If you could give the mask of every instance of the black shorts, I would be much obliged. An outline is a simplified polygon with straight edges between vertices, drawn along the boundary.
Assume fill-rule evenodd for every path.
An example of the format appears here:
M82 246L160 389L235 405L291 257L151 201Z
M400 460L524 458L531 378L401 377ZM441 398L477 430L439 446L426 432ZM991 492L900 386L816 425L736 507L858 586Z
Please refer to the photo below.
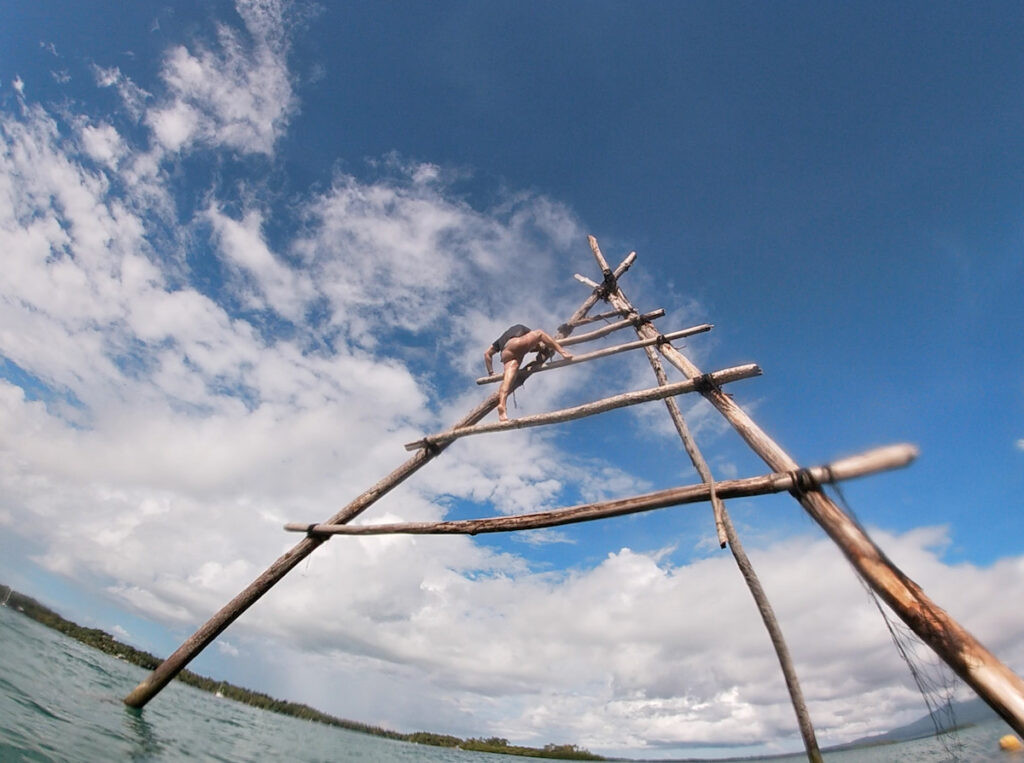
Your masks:
M507 329L499 338L492 343L491 347L496 352L501 352L510 339L520 337L532 331L527 326L520 324L516 324Z

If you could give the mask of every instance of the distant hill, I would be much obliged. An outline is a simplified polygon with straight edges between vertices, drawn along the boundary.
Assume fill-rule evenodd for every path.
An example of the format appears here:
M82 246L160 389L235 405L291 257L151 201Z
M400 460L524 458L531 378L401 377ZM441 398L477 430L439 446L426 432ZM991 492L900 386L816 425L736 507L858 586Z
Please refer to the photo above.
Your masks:
M841 746L841 748L856 747L885 743L900 742L932 736L936 733L936 726L929 714L913 722L881 734L864 737ZM952 703L953 713L953 724L949 726L941 716L936 719L942 732L990 721L999 717L982 699L976 698L968 701Z

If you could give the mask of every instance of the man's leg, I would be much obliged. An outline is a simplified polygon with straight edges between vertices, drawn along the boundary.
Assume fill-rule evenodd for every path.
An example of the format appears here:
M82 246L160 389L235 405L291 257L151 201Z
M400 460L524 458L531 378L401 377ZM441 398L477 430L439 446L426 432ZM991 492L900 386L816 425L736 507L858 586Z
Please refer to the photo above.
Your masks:
M504 363L503 379L499 391L499 396L497 408L499 421L507 421L506 404L507 398L520 364L518 359L514 358Z
M573 357L571 353L567 352L555 339L542 330L538 329L533 332L533 333L537 334L544 343L558 352L564 359L570 359Z

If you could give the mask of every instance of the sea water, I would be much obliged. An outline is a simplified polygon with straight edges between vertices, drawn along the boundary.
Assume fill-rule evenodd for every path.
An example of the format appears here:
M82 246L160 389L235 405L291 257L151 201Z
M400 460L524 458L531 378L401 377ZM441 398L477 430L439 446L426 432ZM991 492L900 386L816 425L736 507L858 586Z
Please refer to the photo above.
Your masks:
M146 672L45 627L10 608L0 606L0 762L17 761L286 761L324 763L330 761L456 763L491 763L526 759L405 743L296 719L223 699L177 682L170 683L143 713L124 707L120 698L146 676ZM967 763L1024 763L1024 755L1001 752L997 740L1011 730L999 720L961 731L958 736L961 747L952 754L935 738L878 747L824 753L828 763L945 763L952 760ZM797 763L807 756L797 755L771 759L776 763Z

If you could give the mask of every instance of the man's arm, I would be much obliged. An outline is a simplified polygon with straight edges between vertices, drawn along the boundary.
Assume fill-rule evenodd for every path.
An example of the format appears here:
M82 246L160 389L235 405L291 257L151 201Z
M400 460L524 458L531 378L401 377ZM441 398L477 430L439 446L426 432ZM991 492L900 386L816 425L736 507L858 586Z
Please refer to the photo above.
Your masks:
M486 370L488 375L493 375L492 360L492 356L496 353L492 344L485 350L484 355L484 359Z

